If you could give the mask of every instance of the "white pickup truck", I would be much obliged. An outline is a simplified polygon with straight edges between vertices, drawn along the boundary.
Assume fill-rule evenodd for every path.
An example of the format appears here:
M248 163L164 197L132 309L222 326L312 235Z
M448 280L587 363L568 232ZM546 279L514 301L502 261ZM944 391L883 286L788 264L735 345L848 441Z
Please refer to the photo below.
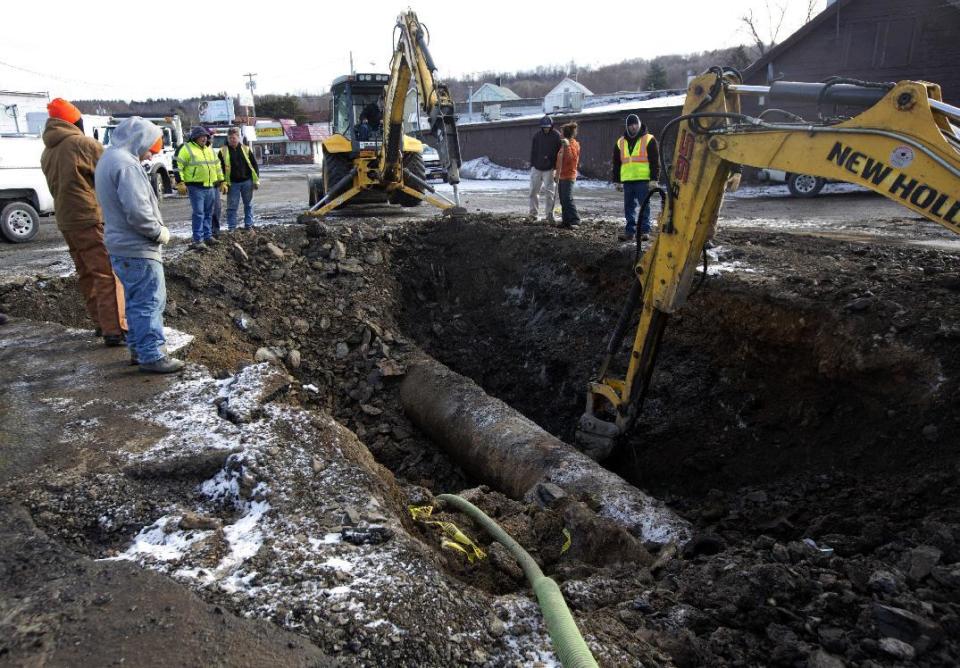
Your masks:
M54 214L54 202L40 167L40 157L44 147L42 140L38 135L10 134L0 134L0 237L14 243L23 243L31 240L39 231L40 216L48 216Z

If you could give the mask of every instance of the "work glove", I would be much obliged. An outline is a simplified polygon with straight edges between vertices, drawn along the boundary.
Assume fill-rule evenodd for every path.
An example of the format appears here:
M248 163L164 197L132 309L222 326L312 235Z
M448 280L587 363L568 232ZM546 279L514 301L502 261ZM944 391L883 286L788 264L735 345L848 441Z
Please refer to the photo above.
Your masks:
M623 184L621 183L616 183L615 186L616 191L621 192L623 191Z
M258 182L254 182L252 187L253 187L254 190L258 190L259 188L259 184Z
M166 245L169 243L171 236L168 228L162 225L160 233L156 241L162 245Z
M178 193L182 196L186 196L188 191L185 183L180 182L176 184L176 189Z
M229 190L229 186L224 182L219 183L219 190L220 194L227 194Z

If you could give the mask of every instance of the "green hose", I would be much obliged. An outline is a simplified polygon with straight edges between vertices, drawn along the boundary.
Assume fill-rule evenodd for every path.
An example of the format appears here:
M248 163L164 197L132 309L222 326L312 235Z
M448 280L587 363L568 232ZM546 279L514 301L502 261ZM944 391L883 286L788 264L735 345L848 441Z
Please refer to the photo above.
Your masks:
M518 562L536 594L555 652L564 668L598 668L597 663L583 638L556 582L545 576L535 560L508 534L493 520L470 502L457 495L441 494L437 498L448 502L475 521L495 540L504 546Z

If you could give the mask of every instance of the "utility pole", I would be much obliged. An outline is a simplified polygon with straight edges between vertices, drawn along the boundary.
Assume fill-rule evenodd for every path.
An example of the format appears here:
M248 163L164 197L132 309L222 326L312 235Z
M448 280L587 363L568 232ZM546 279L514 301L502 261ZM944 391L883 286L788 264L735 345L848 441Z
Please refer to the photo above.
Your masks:
M257 75L256 73L247 73L242 76L248 77L248 82L244 85L250 90L250 98L252 106L252 110L249 116L256 117L255 104L254 92L256 87L256 82L253 77Z

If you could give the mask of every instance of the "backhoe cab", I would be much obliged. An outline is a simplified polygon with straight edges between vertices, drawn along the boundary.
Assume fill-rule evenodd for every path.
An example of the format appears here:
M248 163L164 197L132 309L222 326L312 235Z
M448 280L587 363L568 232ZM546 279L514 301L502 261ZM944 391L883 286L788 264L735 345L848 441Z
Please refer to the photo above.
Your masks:
M378 177L379 157L383 149L383 118L384 88L390 76L382 73L359 73L337 77L332 86L332 129L334 134L322 142L323 158L322 174L309 179L309 203L312 208L329 193L347 193L356 187L357 192L331 208L345 204L348 198L351 204L391 203L409 207L419 205L422 200L398 188L390 189ZM405 134L402 139L403 166L420 179L425 180L422 142ZM425 192L423 186L414 181L408 186L419 193Z
M308 182L310 209L304 216L320 217L349 203L385 203L415 206L425 201L443 210L460 213L458 189L460 160L459 142L454 117L454 106L448 90L436 77L436 69L427 47L428 34L412 11L398 16L396 27L398 33L389 73L358 73L340 77L333 82L332 125L334 134L323 142L323 175L311 177ZM436 138L442 166L454 191L454 202L442 196L427 182L421 141L405 134L411 116L419 119L423 114L429 119L431 134Z

